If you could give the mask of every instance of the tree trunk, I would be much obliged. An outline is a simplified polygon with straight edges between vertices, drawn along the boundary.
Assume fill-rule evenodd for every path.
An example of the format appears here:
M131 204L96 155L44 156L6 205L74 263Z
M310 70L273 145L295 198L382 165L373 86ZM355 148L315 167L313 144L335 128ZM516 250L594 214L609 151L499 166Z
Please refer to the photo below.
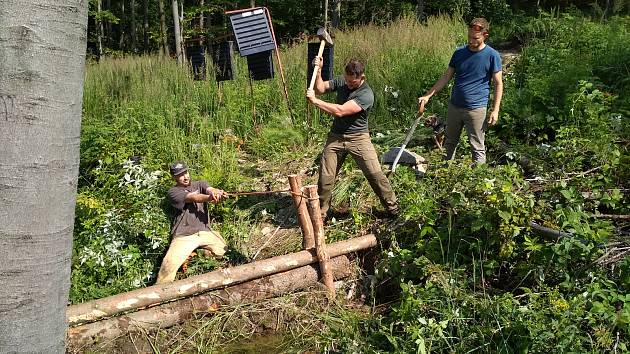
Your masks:
M104 320L79 326L69 329L68 334L68 343L70 348L78 348L118 337L129 332L143 332L167 328L194 318L197 316L216 311L221 306L256 301L279 296L307 288L317 284L319 275L316 267L309 265L219 290L138 311L119 317ZM336 279L342 279L350 276L350 262L346 256L340 256L330 260L332 270Z
M120 23L120 34L118 46L118 49L124 51L126 46L125 45L125 25L126 21L125 16L125 2L124 0L120 2L121 9L121 13L120 20L119 25Z
M164 8L164 0L158 0L159 8L160 22L161 44L161 53L169 57L170 53L168 43L168 41L166 19Z
M111 21L107 21L105 28L106 30L106 34L105 34L107 46L111 48L113 44L112 40L113 38L112 32L113 32L112 28L112 24ZM111 11L113 12L111 5L111 0L106 0L106 8Z
M123 312L129 311L143 307L155 305L168 301L227 286L274 274L317 262L317 258L314 251L302 251L295 253L271 258L229 268L222 269L166 284L156 285L68 307L67 315L69 324L74 325L98 320L104 317L114 316ZM333 257L369 248L376 245L376 237L371 234L327 245L328 256Z
M420 22L424 22L425 18L424 9L424 0L417 0L416 7L416 12L417 20Z
M329 1L327 0L323 0L324 2L324 10L323 8L324 16L324 28L328 29L328 9Z
M332 19L332 24L331 24L333 28L338 28L340 24L341 1L342 0L334 0L334 9Z
M145 53L149 52L149 29L148 0L144 0L143 3L143 52Z
M103 47L102 43L103 33L103 25L102 20L99 18L97 21L97 37L98 55L99 61L103 56ZM97 0L97 16L100 16L100 15L102 11L102 0Z
M178 4L178 0L172 0L172 8L174 24L175 46L176 56L179 64L182 65L183 63L182 48L182 44L180 26L180 21Z
M199 44L200 46L204 45L205 40L205 33L204 22L205 12L202 10L199 15L199 31L204 34L200 35ZM199 0L199 6L203 9L205 6L205 1L203 0Z
M180 6L179 16L180 32L180 40L182 52L181 51L182 60L185 64L187 62L187 58L186 53L184 49L185 48L184 35L184 26L183 28L184 20L184 1L183 1L179 4Z
M61 353L65 352L66 310L70 280L70 262L79 160L80 126L88 12L88 2L73 0L2 0L0 14L0 352Z
M135 0L131 0L130 3L131 26L131 32L130 30L131 35L132 47L132 51L134 54L138 52L137 41L137 36L136 15L136 11Z

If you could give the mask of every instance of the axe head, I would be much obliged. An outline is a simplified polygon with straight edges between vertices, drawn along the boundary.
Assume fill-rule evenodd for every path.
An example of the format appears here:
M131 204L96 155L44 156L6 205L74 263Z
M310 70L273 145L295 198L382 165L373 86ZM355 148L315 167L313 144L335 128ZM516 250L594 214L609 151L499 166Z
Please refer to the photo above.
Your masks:
M324 41L328 44L333 44L333 41L326 29L324 27L320 27L317 32L317 37L318 35L319 39Z

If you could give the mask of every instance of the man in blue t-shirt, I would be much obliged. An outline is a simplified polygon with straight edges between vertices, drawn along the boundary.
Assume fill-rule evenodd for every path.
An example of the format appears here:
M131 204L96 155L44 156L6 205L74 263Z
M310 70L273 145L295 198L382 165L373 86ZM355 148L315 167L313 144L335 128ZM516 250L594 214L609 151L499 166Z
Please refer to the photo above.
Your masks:
M471 147L473 160L477 164L486 163L486 155L484 142L486 127L497 123L503 90L501 59L497 51L484 43L489 34L489 24L485 18L475 18L470 22L468 30L468 45L458 48L452 56L447 70L425 95L418 98L421 111L431 97L445 87L454 75L455 80L450 99L447 116L446 138L444 145L446 151L445 160L452 159L459 141L462 128L465 127ZM486 121L487 106L490 89L490 81L493 82L494 90L492 110Z

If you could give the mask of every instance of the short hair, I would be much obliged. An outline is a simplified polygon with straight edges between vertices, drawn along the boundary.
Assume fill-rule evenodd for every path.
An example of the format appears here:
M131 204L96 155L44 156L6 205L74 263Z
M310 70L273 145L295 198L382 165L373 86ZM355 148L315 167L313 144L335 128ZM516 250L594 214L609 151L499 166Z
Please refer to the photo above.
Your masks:
M346 66L345 67L345 73L348 75L352 75L356 77L363 75L365 71L365 67L363 63L356 59L350 59Z
M482 17L477 17L479 18L475 18L470 21L469 26L476 25L477 25L481 26L484 30L484 32L489 33L490 28L490 24L489 23L486 19Z

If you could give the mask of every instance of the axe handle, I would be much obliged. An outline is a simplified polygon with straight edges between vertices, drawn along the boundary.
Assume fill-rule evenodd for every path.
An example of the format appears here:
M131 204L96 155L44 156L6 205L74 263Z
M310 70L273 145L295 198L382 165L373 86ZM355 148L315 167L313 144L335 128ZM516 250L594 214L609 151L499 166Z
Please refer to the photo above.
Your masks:
M315 84L318 67L314 65L312 77L310 82L309 89L313 89ZM326 42L325 40L321 40L320 45L317 56L320 57L324 54L323 53L325 46Z
M391 172L394 173L398 162L406 146L411 139L412 135L420 121L424 116L425 115L419 114L415 121L413 122L412 126L408 132L402 145L401 146L399 151L393 163L392 162Z

